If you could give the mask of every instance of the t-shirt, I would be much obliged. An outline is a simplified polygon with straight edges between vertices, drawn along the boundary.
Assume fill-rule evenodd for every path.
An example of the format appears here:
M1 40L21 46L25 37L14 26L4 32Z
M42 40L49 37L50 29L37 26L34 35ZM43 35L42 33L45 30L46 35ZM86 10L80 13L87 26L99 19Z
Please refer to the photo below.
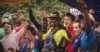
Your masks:
M25 43L26 39L25 33L22 37L21 35L21 38L19 40L19 47L21 43L22 44ZM16 33L20 31L22 27L16 27L15 32L16 30Z
M0 41L5 35L5 33L3 28L0 28Z
M62 37L66 38L67 40L72 41L72 38L68 38L68 36L66 32L66 30L60 29L61 30L57 30L57 32L53 35L54 37L55 42L57 46L58 46ZM53 28L50 28L47 32L46 34L43 34L42 39L45 40L46 40L47 37L50 33ZM63 41L62 47L66 46L65 45L65 42L67 41Z
M80 47L82 50L88 51L92 51L94 49L96 42L96 34L94 30L92 28L90 32L88 36L86 31L84 31L81 38Z
M74 52L74 48L73 47L74 41L68 41L67 50L69 52ZM73 31L73 27L70 27L67 29L74 39L76 37L75 34L74 29Z
M20 37L24 34L24 28L22 28L19 32L15 33L12 32L11 34L5 36L1 41L2 45L3 45L4 49L7 49L7 47L11 47L15 49L18 47Z

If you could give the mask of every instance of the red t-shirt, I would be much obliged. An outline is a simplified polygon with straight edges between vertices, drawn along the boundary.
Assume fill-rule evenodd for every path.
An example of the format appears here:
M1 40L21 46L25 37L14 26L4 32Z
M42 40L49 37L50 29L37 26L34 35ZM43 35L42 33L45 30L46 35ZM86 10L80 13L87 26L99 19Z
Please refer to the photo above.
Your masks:
M74 41L70 42L69 40L68 43L66 50L67 48L67 52L74 52L74 50L73 45ZM67 29L74 39L76 37L75 34L74 29L73 31L73 27L70 27Z

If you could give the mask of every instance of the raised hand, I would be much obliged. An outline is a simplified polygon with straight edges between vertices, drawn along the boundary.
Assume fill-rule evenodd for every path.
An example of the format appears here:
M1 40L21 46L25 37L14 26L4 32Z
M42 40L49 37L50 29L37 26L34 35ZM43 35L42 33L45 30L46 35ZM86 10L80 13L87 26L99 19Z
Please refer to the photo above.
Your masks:
M34 41L34 37L30 31L28 29L25 34L26 34L26 36L29 40Z
M44 18L48 17L46 15L46 13L45 9L41 11L40 12L40 16Z
M83 9L86 8L87 8L87 6L83 0L77 0L77 1L79 4Z
M24 19L24 17L20 9L19 11L18 9L17 14L19 19Z
M28 5L28 9L31 9L33 7L30 5Z

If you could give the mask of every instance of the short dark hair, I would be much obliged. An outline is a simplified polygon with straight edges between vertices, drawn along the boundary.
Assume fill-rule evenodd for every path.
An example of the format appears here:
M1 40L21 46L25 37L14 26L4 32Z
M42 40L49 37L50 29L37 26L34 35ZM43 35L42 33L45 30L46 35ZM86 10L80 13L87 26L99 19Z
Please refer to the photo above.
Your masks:
M79 28L81 28L81 25L80 20L76 20L73 22L78 23L79 23Z
M1 18L0 21L1 25L0 23L0 27L3 27L4 23L3 21L2 23L2 19L6 19L5 18L9 20L10 21L8 18L8 17L5 16Z
M80 15L78 15L79 20L85 19L84 18L84 17L81 13Z
M80 29L85 30L85 27L82 27L81 24L80 20L75 20L74 23L79 23L79 28L82 28Z
M20 19L17 19L15 23L16 23L17 26L20 26L22 23Z
M67 13L63 16L67 16L70 17L73 22L75 20L75 16L72 14L68 12L69 13Z
M11 25L11 29L13 29L13 26L11 22L4 22L3 24L2 22L2 26L3 28L5 24L7 24Z

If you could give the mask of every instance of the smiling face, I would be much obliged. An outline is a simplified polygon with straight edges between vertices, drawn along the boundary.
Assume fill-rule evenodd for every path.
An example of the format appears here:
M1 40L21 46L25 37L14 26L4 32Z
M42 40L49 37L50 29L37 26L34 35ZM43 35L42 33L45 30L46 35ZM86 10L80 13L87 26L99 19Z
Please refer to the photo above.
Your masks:
M75 29L73 29L75 33L76 36L78 36L82 33L82 29L80 28L80 24L78 22L74 22L76 23L73 23L73 28Z
M66 27L67 27L71 26L73 22L70 17L66 16L64 18L64 23Z
M57 25L57 21L52 19L51 21L50 19L50 27L55 27Z
M5 33L7 34L11 33L12 29L11 23L9 22L4 22L4 25L3 25Z

